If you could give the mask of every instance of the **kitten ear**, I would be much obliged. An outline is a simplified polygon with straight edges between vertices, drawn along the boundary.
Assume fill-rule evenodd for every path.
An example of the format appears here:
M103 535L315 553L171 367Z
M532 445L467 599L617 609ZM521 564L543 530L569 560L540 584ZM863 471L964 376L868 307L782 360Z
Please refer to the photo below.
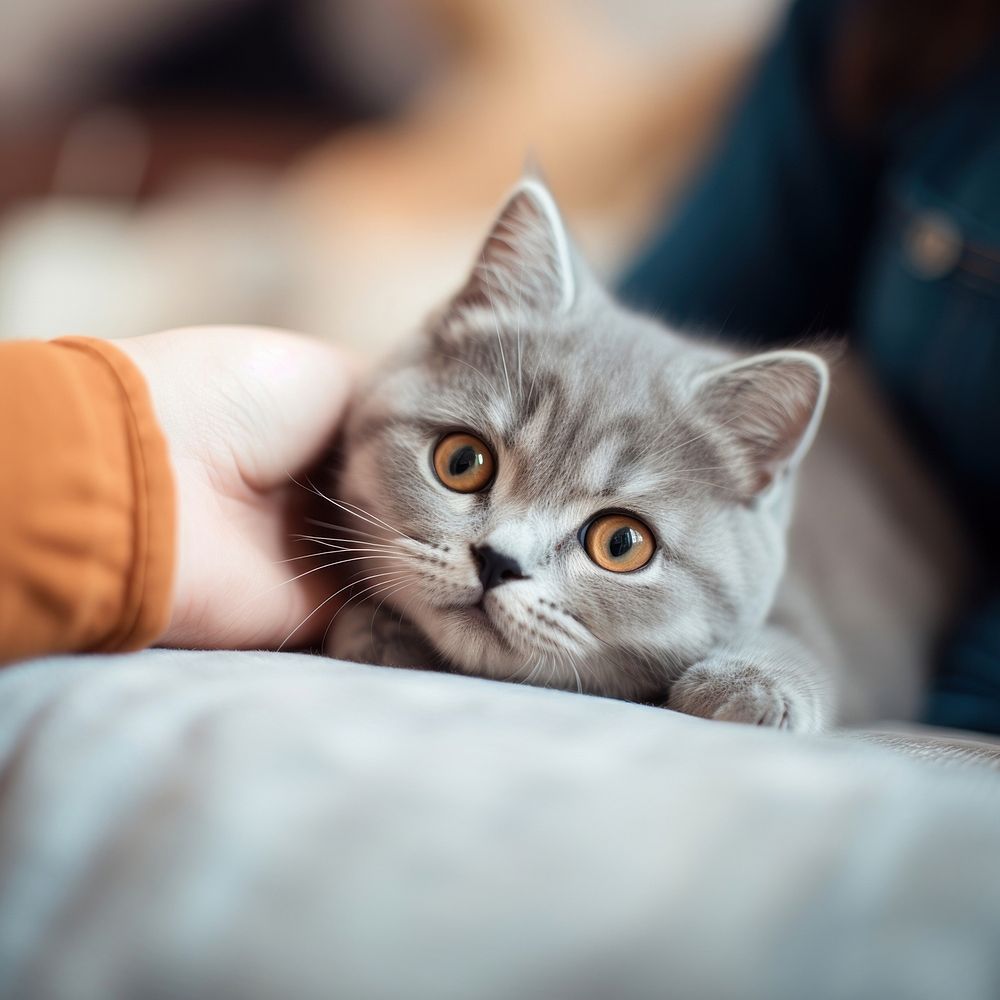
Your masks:
M742 477L748 499L760 495L786 470L794 468L808 450L816 433L828 393L829 374L826 363L815 354L794 350L781 350L754 356L709 372L700 386L699 394L728 439L735 444L739 452Z
M523 178L508 198L480 252L466 285L453 302L458 308L481 307L518 311L527 310L546 315L567 312L576 298L576 284L569 238L552 195L542 181L531 175Z

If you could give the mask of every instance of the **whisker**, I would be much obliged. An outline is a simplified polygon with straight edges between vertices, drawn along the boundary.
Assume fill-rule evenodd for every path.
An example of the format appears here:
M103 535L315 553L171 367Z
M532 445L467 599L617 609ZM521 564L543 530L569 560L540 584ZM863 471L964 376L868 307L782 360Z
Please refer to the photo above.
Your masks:
M519 391L519 399L522 406L524 402L522 373L521 352L521 309L523 289L523 279L525 264L523 256L520 263L517 304L515 311L517 325L516 330L517 372Z
M669 474L681 476L686 475L691 473L695 473L721 471L731 470L732 464L728 465L720 465L707 467L691 468L683 468L674 470Z
M316 526L327 528L333 530L337 530L367 537L379 541L386 542L395 540L390 536L364 531L360 529L340 524L322 521L311 517L306 517L306 522Z
M331 601L345 591L357 586L357 583L363 581L355 581L347 584L331 594L322 601L291 630L277 647L277 651L281 651L296 632L300 629L317 613ZM390 571L383 575L388 576L397 571Z
M273 565L281 565L300 560L319 557L324 558L328 558L331 554L331 550L326 549L321 551L303 554L274 561Z
M544 657L540 653L536 658L534 665L528 675L525 679L524 683L531 684L536 673L541 669L544 662Z
M335 568L349 563L376 558L376 556L366 555L337 560L312 568L272 586L259 593L252 595L239 604L233 611L237 612L241 610L248 604L257 601L279 589L315 573ZM386 558L392 561L407 562L403 557L386 557L378 556L378 558Z
M347 501L339 500L327 496L320 491L316 490L318 496L342 510L346 513L374 525L383 527L412 541L414 540L400 529L357 505Z
M420 593L419 590L412 595L410 597L399 611L397 618L397 638L401 630L405 614L412 603L419 597Z
M386 600L390 597L403 590L408 586L414 585L416 581L415 578L404 581L393 589L391 589L384 594L373 612L371 620L370 630L371 646L374 653L374 626L376 618Z
M333 536L323 536L300 534L295 534L290 537L303 541L311 541L330 547L340 547L345 551L353 549L367 551L403 552L406 551L396 544L378 543L365 540L340 538Z
M529 402L533 399L536 382L541 369L541 364L536 362L529 389L527 399ZM543 352L548 356L550 349L550 340L545 340L540 343L544 344Z
M686 478L670 477L671 483L689 483L707 486L733 493L741 493L741 490L734 488L725 486L716 482Z
M329 497L315 486L311 479L307 479L308 486L301 483L290 475L291 480L301 488L306 489L319 498L324 500L346 513L375 526L381 526L413 541L406 533L356 505Z
M742 415L737 415L728 420L714 424L703 432L692 437L674 446L662 453L660 457L664 458L693 443L704 438L722 428L742 419Z
M376 595L383 588L390 588L406 577L407 573L397 571L391 579L385 580L365 588L350 596L335 613L328 623L320 644L325 647L328 636L334 622L341 612L354 601L366 594L374 591ZM372 576L362 580L353 582L348 586L354 586L376 577ZM383 574L387 577L392 574Z
M495 389L493 382L488 377L481 369L459 357L439 351L435 351L436 354L447 359L455 361L472 370L484 380L491 391Z
M503 678L503 682L509 682L520 683L520 681L514 681L515 678L524 671L528 669L528 665L530 662L530 654L521 665L515 668Z
M508 393L512 407L514 406L514 402L499 324L499 319L492 293L492 287L489 276L489 272L484 253L482 258L483 266L483 275L485 280L487 293L493 316L495 329Z

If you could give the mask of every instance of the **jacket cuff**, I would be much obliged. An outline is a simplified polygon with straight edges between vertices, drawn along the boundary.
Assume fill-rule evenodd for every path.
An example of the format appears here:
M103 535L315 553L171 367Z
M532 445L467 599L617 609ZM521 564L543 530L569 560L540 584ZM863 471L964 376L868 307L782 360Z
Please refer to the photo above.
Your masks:
M108 433L122 433L127 493L132 502L123 510L131 542L129 559L125 571L118 614L109 619L106 627L91 648L95 651L108 652L134 650L153 644L166 630L170 617L176 557L176 504L173 478L167 442L159 426L145 379L129 357L108 341L79 337L57 339L53 344L84 356L102 369L106 393L117 398L120 431L108 427Z

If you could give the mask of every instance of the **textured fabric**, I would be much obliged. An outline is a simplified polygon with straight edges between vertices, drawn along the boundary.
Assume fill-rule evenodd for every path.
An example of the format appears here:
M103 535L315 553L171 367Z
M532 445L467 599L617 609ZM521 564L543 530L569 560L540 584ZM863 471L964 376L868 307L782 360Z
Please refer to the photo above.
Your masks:
M40 653L76 650L115 651L141 648L156 639L167 625L174 563L174 495L168 453L143 378L129 359L107 342L77 338L48 342L14 341L0 347L0 664Z
M844 737L813 738L697 719L627 703L456 676L369 667L292 654L154 652L120 657L76 657L34 662L0 673L0 995L67 1000L204 997L397 1000L681 998L688 1000L995 999L1000 993L1000 773L979 767L930 763Z
M918 447L939 472L977 543L985 593L1000 593L1000 273L1000 44L931 100L904 109L862 136L839 127L829 108L828 66L843 4L837 0L800 0L794 7L712 157L623 282L624 298L683 324L759 343L797 342L811 335L848 332ZM946 652L940 689L933 692L928 715L940 724L1000 731L1000 618L988 625L977 610Z

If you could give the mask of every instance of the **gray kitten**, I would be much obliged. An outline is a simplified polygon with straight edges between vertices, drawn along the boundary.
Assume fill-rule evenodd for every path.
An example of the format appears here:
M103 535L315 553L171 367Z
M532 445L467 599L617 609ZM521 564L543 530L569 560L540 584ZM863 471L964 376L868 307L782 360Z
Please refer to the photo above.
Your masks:
M680 334L616 304L577 258L548 189L526 178L507 201L462 292L430 320L421 338L377 374L353 405L344 432L344 466L333 492L341 524L322 543L349 564L344 594L351 598L335 619L327 652L341 658L399 666L436 666L475 675L653 703L709 718L813 731L840 719L912 711L924 648L911 642L886 655L871 645L840 649L805 580L797 583L786 554L799 466L814 438L828 395L828 365L811 351L783 350L748 356ZM937 596L920 587L903 602L925 618L940 619ZM903 569L911 590L926 561ZM895 621L896 633L908 636L912 615ZM851 654L886 661L851 666Z

